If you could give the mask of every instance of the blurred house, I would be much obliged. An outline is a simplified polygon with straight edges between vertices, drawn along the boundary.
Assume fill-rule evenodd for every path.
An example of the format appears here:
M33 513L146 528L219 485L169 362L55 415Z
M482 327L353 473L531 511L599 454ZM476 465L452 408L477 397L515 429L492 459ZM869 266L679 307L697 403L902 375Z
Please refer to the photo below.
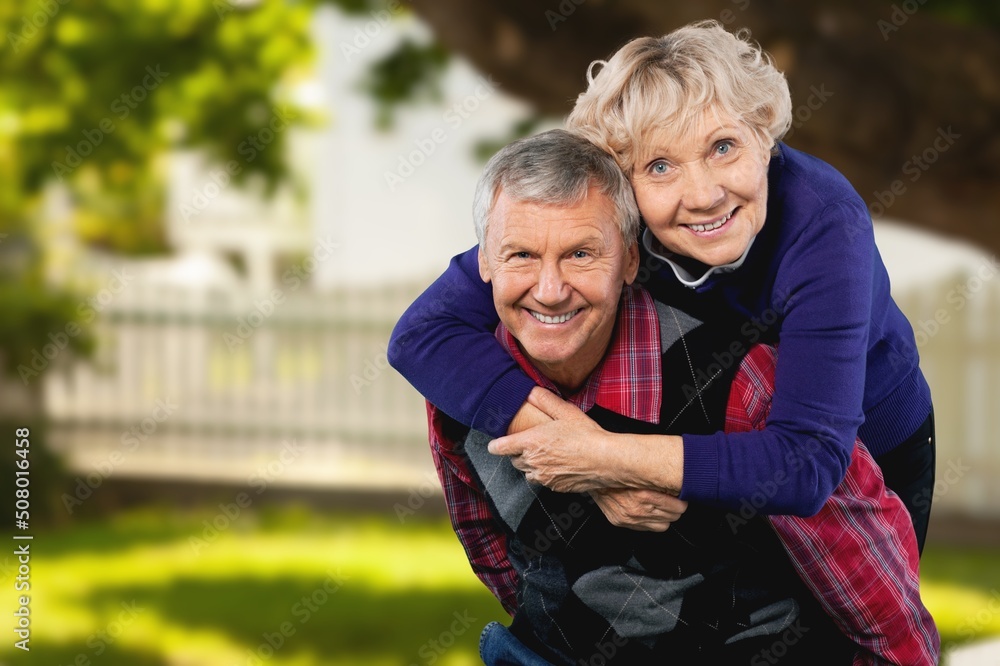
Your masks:
M396 128L383 134L373 127L374 104L355 89L361 71L405 36L420 38L423 28L406 16L378 30L356 54L348 48L371 21L343 18L324 8L317 22L322 97L333 113L326 131L297 135L291 143L297 182L307 183L305 199L291 186L271 198L223 185L219 166L205 163L198 155L175 155L169 194L169 237L177 252L173 258L148 261L90 257L85 263L98 288L116 270L132 276L124 287L99 303L97 358L45 373L45 407L54 424L55 442L84 480L117 476L197 481L401 489L436 486L427 450L423 401L386 363L386 347L394 320L454 255L475 243L469 212L479 166L471 156L476 141L501 135L526 112L523 105L506 97L464 63L454 63L446 76L443 99L403 114ZM934 391L939 442L937 509L1000 518L1000 451L994 434L1000 430L1000 289L996 264L969 247L882 223L876 231L900 305L914 324L925 370Z

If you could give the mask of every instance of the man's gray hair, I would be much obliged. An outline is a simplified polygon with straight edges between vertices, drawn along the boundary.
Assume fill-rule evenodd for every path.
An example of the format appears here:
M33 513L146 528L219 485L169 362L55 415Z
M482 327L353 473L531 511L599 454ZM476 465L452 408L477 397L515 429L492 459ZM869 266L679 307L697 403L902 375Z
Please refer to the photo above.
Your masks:
M639 224L639 213L631 186L613 157L581 136L562 129L556 129L515 141L497 152L487 163L477 186L474 202L474 220L480 247L484 247L487 230L496 201L501 191L513 200L548 205L575 205L585 198L590 187L594 186L613 203L625 249L637 243Z

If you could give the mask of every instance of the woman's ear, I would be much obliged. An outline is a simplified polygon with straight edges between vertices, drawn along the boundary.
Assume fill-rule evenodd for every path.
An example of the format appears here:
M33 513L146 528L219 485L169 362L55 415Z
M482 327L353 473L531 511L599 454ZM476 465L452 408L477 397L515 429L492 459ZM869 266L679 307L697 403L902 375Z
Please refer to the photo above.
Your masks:
M626 259L625 280L626 284L630 285L636 280L639 263L639 252L638 243L634 243L626 251Z

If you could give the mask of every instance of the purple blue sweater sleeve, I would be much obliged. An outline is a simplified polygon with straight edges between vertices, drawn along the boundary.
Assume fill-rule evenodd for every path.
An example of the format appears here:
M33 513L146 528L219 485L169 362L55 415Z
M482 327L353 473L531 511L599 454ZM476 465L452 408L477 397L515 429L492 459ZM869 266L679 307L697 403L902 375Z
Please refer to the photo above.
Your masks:
M429 401L458 422L498 437L505 435L515 414L524 403L535 384L497 342L494 333L499 320L493 304L491 287L481 279L478 270L478 247L473 248L453 258L447 270L406 310L393 331L388 351L389 362Z

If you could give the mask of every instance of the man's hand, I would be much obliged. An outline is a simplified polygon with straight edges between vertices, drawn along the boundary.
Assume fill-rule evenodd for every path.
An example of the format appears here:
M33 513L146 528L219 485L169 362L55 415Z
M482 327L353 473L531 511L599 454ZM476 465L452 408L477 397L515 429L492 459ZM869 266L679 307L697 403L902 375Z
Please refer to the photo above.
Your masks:
M686 511L688 503L668 493L652 490L620 488L605 488L589 491L591 495L611 524L639 531L663 532Z
M604 430L577 408L549 391L536 386L529 396L528 403L551 421L516 434L506 436L492 441L489 446L490 454L510 456L513 465L525 473L528 481L542 484L557 492L582 492L612 485L604 455L605 447L613 435Z

